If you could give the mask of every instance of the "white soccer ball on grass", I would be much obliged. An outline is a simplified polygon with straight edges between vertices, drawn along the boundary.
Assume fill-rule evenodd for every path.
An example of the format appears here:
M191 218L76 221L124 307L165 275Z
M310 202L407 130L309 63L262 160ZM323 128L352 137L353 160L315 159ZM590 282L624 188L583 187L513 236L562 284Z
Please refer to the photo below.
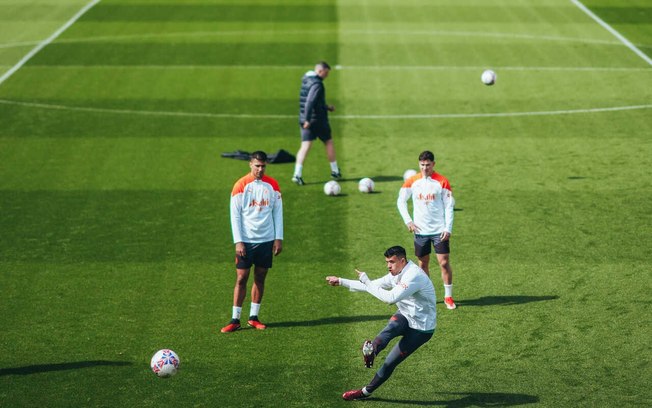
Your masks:
M169 349L161 349L155 353L151 360L150 365L153 372L159 377L163 378L167 378L172 376L176 374L180 363L180 360L177 354L173 351Z
M486 85L493 85L496 81L497 77L496 73L492 70L486 70L482 73L481 78L482 82Z
M375 184L373 180L370 178L362 178L359 182L358 187L359 191L363 193L369 193L373 192L375 188Z
M329 196L336 196L340 194L341 192L341 188L340 184L336 181L335 180L331 180L324 184L324 193Z
M403 175L403 180L405 181L411 177L412 177L417 174L417 171L413 169L409 169L405 171Z

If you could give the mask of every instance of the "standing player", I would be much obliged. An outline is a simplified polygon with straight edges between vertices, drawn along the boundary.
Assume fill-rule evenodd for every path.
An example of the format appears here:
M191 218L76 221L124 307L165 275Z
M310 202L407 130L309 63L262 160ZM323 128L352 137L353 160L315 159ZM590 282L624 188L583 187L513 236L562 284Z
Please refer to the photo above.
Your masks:
M254 273L254 281L251 292L252 300L248 325L263 331L266 327L258 318L261 300L263 296L265 279L268 271L272 266L272 258L282 252L283 228L283 217L281 193L277 181L265 174L267 163L267 155L260 150L251 154L249 165L251 169L250 173L238 180L233 187L230 203L230 210L233 239L235 244L236 280L234 291L232 319L228 325L221 329L222 334L240 329L240 317L247 287L251 266L255 264Z
M384 254L389 274L375 280L370 280L365 272L357 271L360 280L350 280L332 276L326 278L329 285L346 287L353 291L366 291L385 303L397 305L398 310L390 319L387 325L376 337L372 343L368 339L363 345L363 354L366 366L371 369L375 357L384 349L393 338L402 336L401 340L392 348L380 369L376 373L370 383L363 388L347 391L341 396L346 400L355 400L368 397L390 377L397 366L432 337L436 326L436 298L433 284L425 272L412 262L407 260L405 249L399 246L390 247Z
M323 80L327 78L331 67L323 61L316 64L314 71L309 71L303 76L300 94L300 103L299 124L301 131L301 145L297 155L294 174L292 181L298 185L305 185L302 175L303 164L314 141L318 138L324 143L331 170L331 176L335 179L342 178L336 159L336 155L327 112L336 110L334 106L326 104Z
M434 153L425 150L419 156L419 173L407 179L400 189L397 202L399 212L409 231L414 233L414 240L415 254L418 258L420 267L429 275L429 267L431 246L434 246L445 290L444 303L448 309L455 309L456 305L453 299L453 272L449 261L450 247L450 237L452 232L455 203L449 182L444 176L434 171L435 161ZM411 197L413 204L414 221L409 215L407 202Z

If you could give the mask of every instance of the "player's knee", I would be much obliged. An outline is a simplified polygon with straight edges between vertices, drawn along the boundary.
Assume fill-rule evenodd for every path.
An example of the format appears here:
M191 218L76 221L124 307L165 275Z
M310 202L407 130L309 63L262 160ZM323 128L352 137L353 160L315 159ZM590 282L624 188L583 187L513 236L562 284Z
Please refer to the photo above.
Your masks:
M239 286L244 286L246 287L248 280L249 275L247 274L238 274L236 278L236 285Z
M256 270L254 273L254 280L258 283L264 283L267 274L267 270L266 269L264 270Z
M442 258L438 259L439 266L443 269L448 269L449 267L449 259L447 258Z

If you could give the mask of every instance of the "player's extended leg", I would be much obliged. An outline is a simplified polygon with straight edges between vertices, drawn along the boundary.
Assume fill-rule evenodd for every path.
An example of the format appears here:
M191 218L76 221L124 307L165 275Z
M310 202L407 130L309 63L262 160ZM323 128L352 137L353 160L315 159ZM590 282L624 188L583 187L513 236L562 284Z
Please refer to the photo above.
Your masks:
M389 379L396 367L422 345L426 343L433 335L433 333L427 333L408 328L399 343L394 346L387 356L381 368L377 371L372 380L367 386L362 389L363 393L367 395L372 393L386 381Z
M302 141L300 148L297 154L296 163L302 166L312 146L313 141Z
M363 355L365 355L365 363L369 369L373 365L373 361L376 355L386 348L389 342L396 337L405 334L409 328L408 320L400 313L397 313L391 317L388 323L385 327L376 337L373 342L373 353L368 357L364 352L364 345L363 348ZM346 400L352 400L364 398L370 395L371 391L379 386L384 380L381 381L377 372L370 384L374 384L374 388L370 391L366 389L358 389L345 392L342 397ZM370 364L368 360L372 361ZM382 366L384 367L386 363Z
M296 157L295 168L292 180L295 183L299 185L305 185L302 175L303 165L310 150L312 146L313 141L309 140L305 140L301 142L301 145Z
M328 139L328 140L324 142L324 144L327 156L329 162L335 162L336 160L336 154L333 139Z
M385 327L376 337L373 342L375 356L378 355L382 350L386 348L389 343L392 339L405 333L409 327L407 319L401 313L395 313L390 319L388 323Z
M333 139L329 139L323 142L326 150L327 157L330 164L331 176L336 179L340 179L342 176L336 160L336 156L334 144Z

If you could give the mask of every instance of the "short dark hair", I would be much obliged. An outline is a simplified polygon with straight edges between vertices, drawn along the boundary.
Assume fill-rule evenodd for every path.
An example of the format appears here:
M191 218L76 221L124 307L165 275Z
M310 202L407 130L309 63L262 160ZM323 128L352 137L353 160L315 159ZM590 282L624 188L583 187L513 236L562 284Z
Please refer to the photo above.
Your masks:
M399 258L407 259L406 253L406 251L403 247L399 246L394 246L389 248L385 251L384 256L387 258L389 258L396 255Z
M322 68L323 69L331 70L331 68L329 64L325 61L320 61L315 65Z
M435 157L433 153L431 151L425 150L427 151L423 151L419 156L419 161L423 161L427 160L435 162Z
M250 154L250 161L257 160L263 162L267 162L268 158L265 152L263 151L256 151Z

